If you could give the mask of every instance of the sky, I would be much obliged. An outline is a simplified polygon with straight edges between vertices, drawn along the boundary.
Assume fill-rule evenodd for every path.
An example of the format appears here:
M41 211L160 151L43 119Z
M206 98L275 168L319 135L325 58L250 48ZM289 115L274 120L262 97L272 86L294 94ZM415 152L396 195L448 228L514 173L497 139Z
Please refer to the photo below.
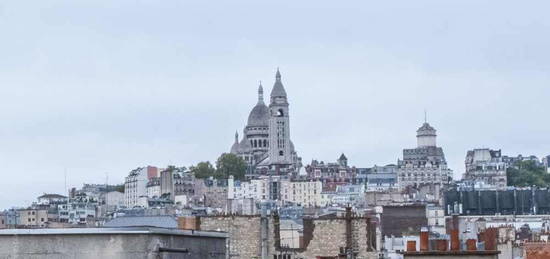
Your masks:
M130 170L147 164L162 167L168 165L189 166L202 161L215 161L220 154L229 151L236 130L242 132L249 112L256 102L258 81L262 81L267 95L272 89L276 67L280 68L290 104L290 135L305 164L314 159L334 162L343 151L351 164L360 167L395 163L402 155L402 149L416 147L415 131L423 122L426 109L428 122L438 130L438 145L442 147L457 180L462 176L466 150L485 147L502 150L507 155L550 155L550 21L548 1L487 1L481 0L439 1L252 1L158 1L148 0L0 1L0 162L3 176L0 182L0 208L28 205L43 193L65 193L65 187L80 186L84 183L122 183Z

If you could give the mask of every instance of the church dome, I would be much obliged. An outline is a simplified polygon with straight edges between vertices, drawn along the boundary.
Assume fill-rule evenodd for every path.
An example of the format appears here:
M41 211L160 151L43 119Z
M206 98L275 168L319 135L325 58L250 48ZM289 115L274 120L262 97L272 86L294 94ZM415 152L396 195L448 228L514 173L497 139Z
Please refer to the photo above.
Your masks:
M269 110L267 106L262 102L259 102L252 110L249 115L248 120L247 126L268 126L269 122Z
M235 154L241 153L240 152L240 144L237 142L235 142L232 146L230 152L230 153Z
M243 138L240 143L239 146L239 151L243 153L249 152L252 148L252 147L248 141L247 142L246 138Z

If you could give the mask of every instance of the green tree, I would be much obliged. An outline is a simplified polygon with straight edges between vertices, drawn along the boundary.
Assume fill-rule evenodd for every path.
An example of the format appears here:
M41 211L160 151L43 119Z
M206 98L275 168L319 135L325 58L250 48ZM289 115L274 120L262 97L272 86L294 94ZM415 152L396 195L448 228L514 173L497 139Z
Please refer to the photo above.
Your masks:
M112 190L124 193L125 189L125 185L123 184L118 184L120 185L116 185L112 186Z
M216 176L216 170L213 166L209 161L205 161L207 162L200 162L195 166L191 166L189 170L193 173L196 178L207 178L211 176Z
M547 173L544 168L537 165L535 161L521 161L516 163L513 167L509 167L507 170L507 182L509 186L525 187L529 186L546 187L550 187L550 174Z
M228 153L223 153L218 159L216 163L217 168L216 173L217 178L228 178L231 174L236 178L234 179L243 180L245 176L247 166L245 161L240 157L234 154Z

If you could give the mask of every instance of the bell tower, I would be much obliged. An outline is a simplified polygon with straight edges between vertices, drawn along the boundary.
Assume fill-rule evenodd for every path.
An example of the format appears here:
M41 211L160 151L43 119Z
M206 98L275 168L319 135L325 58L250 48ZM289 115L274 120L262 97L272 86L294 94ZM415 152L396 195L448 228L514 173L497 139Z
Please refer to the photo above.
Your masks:
M275 83L270 96L270 103L269 108L270 112L269 127L269 150L270 164L283 166L292 164L292 153L290 138L289 115L289 103L288 105L287 95L281 80L281 75L278 68L277 70Z

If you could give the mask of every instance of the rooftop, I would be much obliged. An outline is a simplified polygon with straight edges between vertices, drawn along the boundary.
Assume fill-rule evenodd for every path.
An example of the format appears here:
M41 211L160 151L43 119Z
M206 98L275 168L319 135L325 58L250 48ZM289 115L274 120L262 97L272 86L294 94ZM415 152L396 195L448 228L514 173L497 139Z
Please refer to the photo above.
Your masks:
M115 228L124 227L156 227L160 228L173 229L177 228L177 221L174 217L170 216L124 216L115 218L110 221L106 222L104 226L107 227L117 227Z
M8 229L0 230L0 236L25 235L102 235L125 234L148 234L167 235L190 236L197 236L219 238L226 238L228 237L227 233L222 232L204 231L198 231L174 229L170 229L150 227L124 227L122 228L70 228L48 229Z

